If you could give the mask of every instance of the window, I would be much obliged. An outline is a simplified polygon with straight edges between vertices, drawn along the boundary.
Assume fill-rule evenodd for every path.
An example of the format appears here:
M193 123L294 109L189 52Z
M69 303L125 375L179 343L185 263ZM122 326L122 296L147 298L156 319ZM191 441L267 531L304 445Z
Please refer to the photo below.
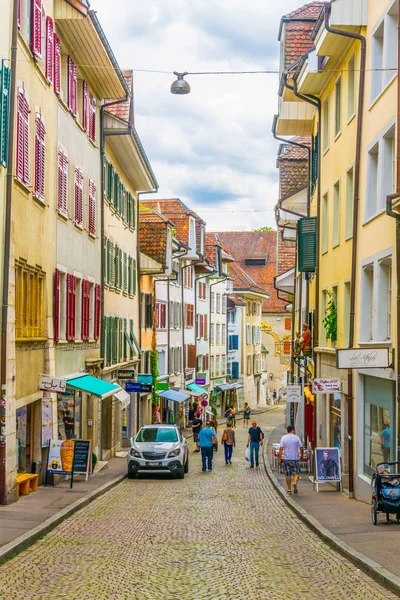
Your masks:
M345 223L345 238L346 240L352 237L353 233L353 213L354 191L354 168L352 167L346 172L346 200Z
M377 275L376 289L377 297L377 309L376 313L377 325L376 331L374 333L374 340L381 341L392 340L392 310L393 294L392 271L392 256L388 256L378 260L376 265Z
M249 355L247 357L247 375L251 375L252 373L252 357L253 356Z
M75 320L76 318L76 280L75 276L71 274L67 274L66 279L66 340L75 340L76 326Z
M30 181L29 143L29 115L30 111L28 98L26 92L22 88L18 88L17 107L17 143L16 166L16 176L21 183L28 185Z
M341 89L341 77L339 77L335 84L335 121L334 132L336 138L341 132L341 94L342 96Z
M334 184L333 197L333 204L332 227L332 247L338 246L340 242L340 181L338 181Z
M386 196L395 192L396 186L396 166L395 143L395 127L393 126L383 135L381 144L382 150L382 184L383 188L381 194L381 198L378 199L378 204L377 211L385 209Z
M216 345L221 345L221 326L218 322L216 325Z
M246 344L251 344L252 342L252 331L251 326L252 325L248 324L246 326Z
M321 218L322 216L321 231L321 249L322 253L326 253L328 250L329 228L329 224L328 201L328 193L323 195L322 202L322 211Z
M397 2L393 2L391 6L381 22L378 26L373 34L372 41L372 62L371 85L371 102L373 102L390 82L396 74L397 64Z
M75 167L74 193L74 221L77 226L81 228L83 227L83 176L82 171L79 167Z
M35 170L34 191L35 197L44 202L45 196L45 125L43 117L38 113L35 114L35 155L34 159L35 165Z
M157 302L156 305L157 329L166 329L167 325L165 324L167 323L166 318L166 311L167 305L164 303Z
M367 187L366 210L366 217L375 215L378 201L378 176L379 154L379 143L377 143L368 151L368 174Z
M356 94L355 83L355 72L356 64L355 55L353 55L349 61L348 66L348 86L347 109L347 117L349 121L354 115L355 111Z
M153 298L152 294L148 293L141 293L141 328L144 329L152 328L153 324Z
M202 282L199 282L198 285L198 296L200 300L206 300L206 284Z
M326 98L323 104L322 126L323 144L323 150L324 152L328 150L329 146L329 98Z
M224 345L226 344L226 325L224 324L222 324L221 329L221 344Z
M215 311L215 293L213 292L211 292L211 307L210 309L213 314Z
M189 217L189 247L193 255L196 251L196 238L195 225L195 221L193 217Z
M185 324L184 322L185 327L193 327L194 325L194 305L192 304L185 304Z
M267 265L268 261L268 257L264 257L266 258L251 258L245 259L245 265L248 266L263 266Z
M88 132L89 138L94 144L96 141L96 98L89 92L89 113Z
M180 329L181 327L181 320L182 322L181 313L181 303L177 302L176 301L174 309L175 311L175 327L176 329Z
M46 78L51 85L53 83L54 67L54 27L52 18L46 16L46 57L45 72Z
M214 363L215 365L215 360L214 356L211 356L210 359L210 378L213 378L215 375L215 370Z
M332 300L334 304L336 307L337 314L339 314L338 299L338 286L333 284L332 289ZM336 339L335 341L332 341L332 346L336 346L337 345L337 341L339 338L339 320L337 320L337 324Z
M218 355L214 358L216 358L216 363L215 374L217 377L220 376L220 356Z
M226 296L224 295L222 295L222 314L226 314L227 300Z
M226 375L226 355L222 355L221 358L221 375Z
M202 372L203 368L203 357L204 356L200 355L198 356L197 357L197 369L196 367L197 372Z
M221 296L220 294L216 294L216 312L219 313L221 312Z
M16 339L35 338L41 338L45 337L45 317L44 296L45 274L41 269L30 266L23 260L15 260L15 331Z
M325 317L327 306L327 292L325 288L323 291L322 289L321 300L321 307L320 328L320 345L322 346L326 346L326 333L323 321Z
M63 150L59 148L58 155L58 189L57 208L59 212L66 216L68 215L68 160L67 156Z
M396 438L393 432L395 428L395 414L393 383L392 381L376 377L364 376L364 469L364 473L371 477L375 472L376 464L384 461L385 454L387 451L389 460L394 458L396 445ZM388 435L386 437L381 435L385 429ZM384 437L385 442L382 447L381 443L382 437Z
M364 266L361 281L361 285L363 301L361 307L361 341L366 342L373 340L374 326L374 264L372 263Z
M211 324L210 329L210 345L214 345L215 343L215 328L214 324Z
M349 346L350 321L350 306L351 284L350 280L344 283L344 288L343 311L343 347L345 348Z
M88 218L88 231L90 235L95 236L96 234L96 186L94 182L89 178L89 195Z
M77 68L69 55L67 58L67 106L75 118L77 114Z

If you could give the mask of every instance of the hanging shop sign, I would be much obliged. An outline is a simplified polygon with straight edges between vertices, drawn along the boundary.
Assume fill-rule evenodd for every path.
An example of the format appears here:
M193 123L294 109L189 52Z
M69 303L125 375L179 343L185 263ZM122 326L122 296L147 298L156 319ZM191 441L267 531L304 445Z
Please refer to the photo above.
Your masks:
M336 352L336 362L337 368L346 369L356 369L379 368L390 368L389 348L369 348L365 349L359 348L353 348L351 349L338 349Z
M152 391L152 385L148 384L143 384L145 383L127 381L125 385L125 391L129 393L148 393Z
M136 373L135 369L124 369L122 370L118 370L117 374L117 378L123 380L134 380L136 375Z
M64 393L66 389L66 380L58 378L46 376L41 376L40 384L39 385L39 389L43 391L58 393Z
M169 385L168 382L157 382L155 385L156 392L157 391L166 391L169 389Z
M196 378L195 381L196 384L202 386L200 385L205 385L206 383L206 379L204 378Z
M332 378L316 378L313 382L313 388L315 393L332 393L341 391L341 380Z
M137 379L138 382L145 384L153 384L153 378L152 374L138 374Z
M286 401L288 402L299 403L302 399L302 386L300 385L291 385L291 384L286 386Z

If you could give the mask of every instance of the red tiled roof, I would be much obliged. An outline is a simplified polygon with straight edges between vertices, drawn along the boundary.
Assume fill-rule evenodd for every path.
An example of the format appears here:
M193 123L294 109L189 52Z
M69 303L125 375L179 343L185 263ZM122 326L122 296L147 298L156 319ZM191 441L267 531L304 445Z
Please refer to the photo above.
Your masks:
M196 220L196 224L200 223L205 225L205 223L195 212L189 209L180 199L177 198L173 199L156 199L142 200L141 205L146 208L150 208L156 210L165 216L173 222L175 229L175 237L181 242L187 244L189 243L189 216L193 216ZM199 237L198 227L196 227L196 237Z
M324 2L317 1L313 1L302 6L288 14L284 15L283 19L312 19L316 20L318 17L324 5Z
M237 263L233 262L228 265L228 273L230 277L233 281L233 288L237 290L246 290L253 291L259 293L266 293L266 289L258 285Z
M252 279L266 292L271 296L263 301L263 312L272 313L285 312L286 303L278 298L276 290L274 288L274 278L277 274L277 231L269 232L219 232L218 236L223 246L233 257L235 261L245 272ZM245 260L251 258L268 258L267 265L263 266L249 266L245 264Z
M291 144L281 144L280 148L280 152L277 158L278 161L287 160L308 160L308 152L306 148L302 148ZM293 141L307 146L311 148L311 137L299 137L293 138Z
M125 101L121 103L116 104L105 109L107 113L108 112L124 121L128 122L133 124L134 120L133 109L133 70L126 70L122 72L130 90L130 94L129 98ZM112 102L114 99L108 99L107 102Z
M140 210L139 223L140 250L146 255L163 265L166 263L167 237L167 229L171 222L162 215L152 210Z
M291 22L285 23L285 38L284 42L285 54L285 68L289 67L294 62L308 52L314 46L314 42L311 39L311 33L314 27L315 23L314 21L306 22L308 21L303 21L297 22Z
M295 242L286 242L282 240L281 231L278 234L278 263L277 274L280 275L295 267L295 259L296 251Z

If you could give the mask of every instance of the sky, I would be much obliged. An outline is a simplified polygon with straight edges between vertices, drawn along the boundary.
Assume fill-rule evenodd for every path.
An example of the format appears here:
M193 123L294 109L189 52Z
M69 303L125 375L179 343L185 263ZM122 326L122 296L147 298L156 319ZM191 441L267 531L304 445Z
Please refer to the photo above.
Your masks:
M275 70L279 69L279 43L277 39L281 16L304 4L307 0L189 0L91 0L91 8L95 10L121 68L134 70L135 125L159 184L158 198L178 197L205 220L209 231L250 230L264 225L275 226L273 209L278 199L278 171L276 167L277 143L271 135L272 120L278 106L278 74L228 75L194 75L185 77L192 87L189 95L177 96L170 93L170 87L175 78L172 72ZM168 73L149 73L141 70L164 71Z

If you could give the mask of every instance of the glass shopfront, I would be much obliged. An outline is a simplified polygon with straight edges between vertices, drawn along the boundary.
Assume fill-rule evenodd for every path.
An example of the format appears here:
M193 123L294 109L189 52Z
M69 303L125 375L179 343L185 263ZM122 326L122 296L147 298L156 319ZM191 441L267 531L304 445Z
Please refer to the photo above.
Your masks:
M364 379L364 473L369 476L373 474L377 464L395 458L395 408L394 383L388 380L365 376Z
M59 394L57 398L58 433L59 439L66 439L70 437L74 439L79 439L81 436L81 423L82 401L82 392L77 390L67 389L63 395Z
M330 443L331 447L339 448L340 453L342 450L342 425L341 402L341 394L335 393L330 395Z

